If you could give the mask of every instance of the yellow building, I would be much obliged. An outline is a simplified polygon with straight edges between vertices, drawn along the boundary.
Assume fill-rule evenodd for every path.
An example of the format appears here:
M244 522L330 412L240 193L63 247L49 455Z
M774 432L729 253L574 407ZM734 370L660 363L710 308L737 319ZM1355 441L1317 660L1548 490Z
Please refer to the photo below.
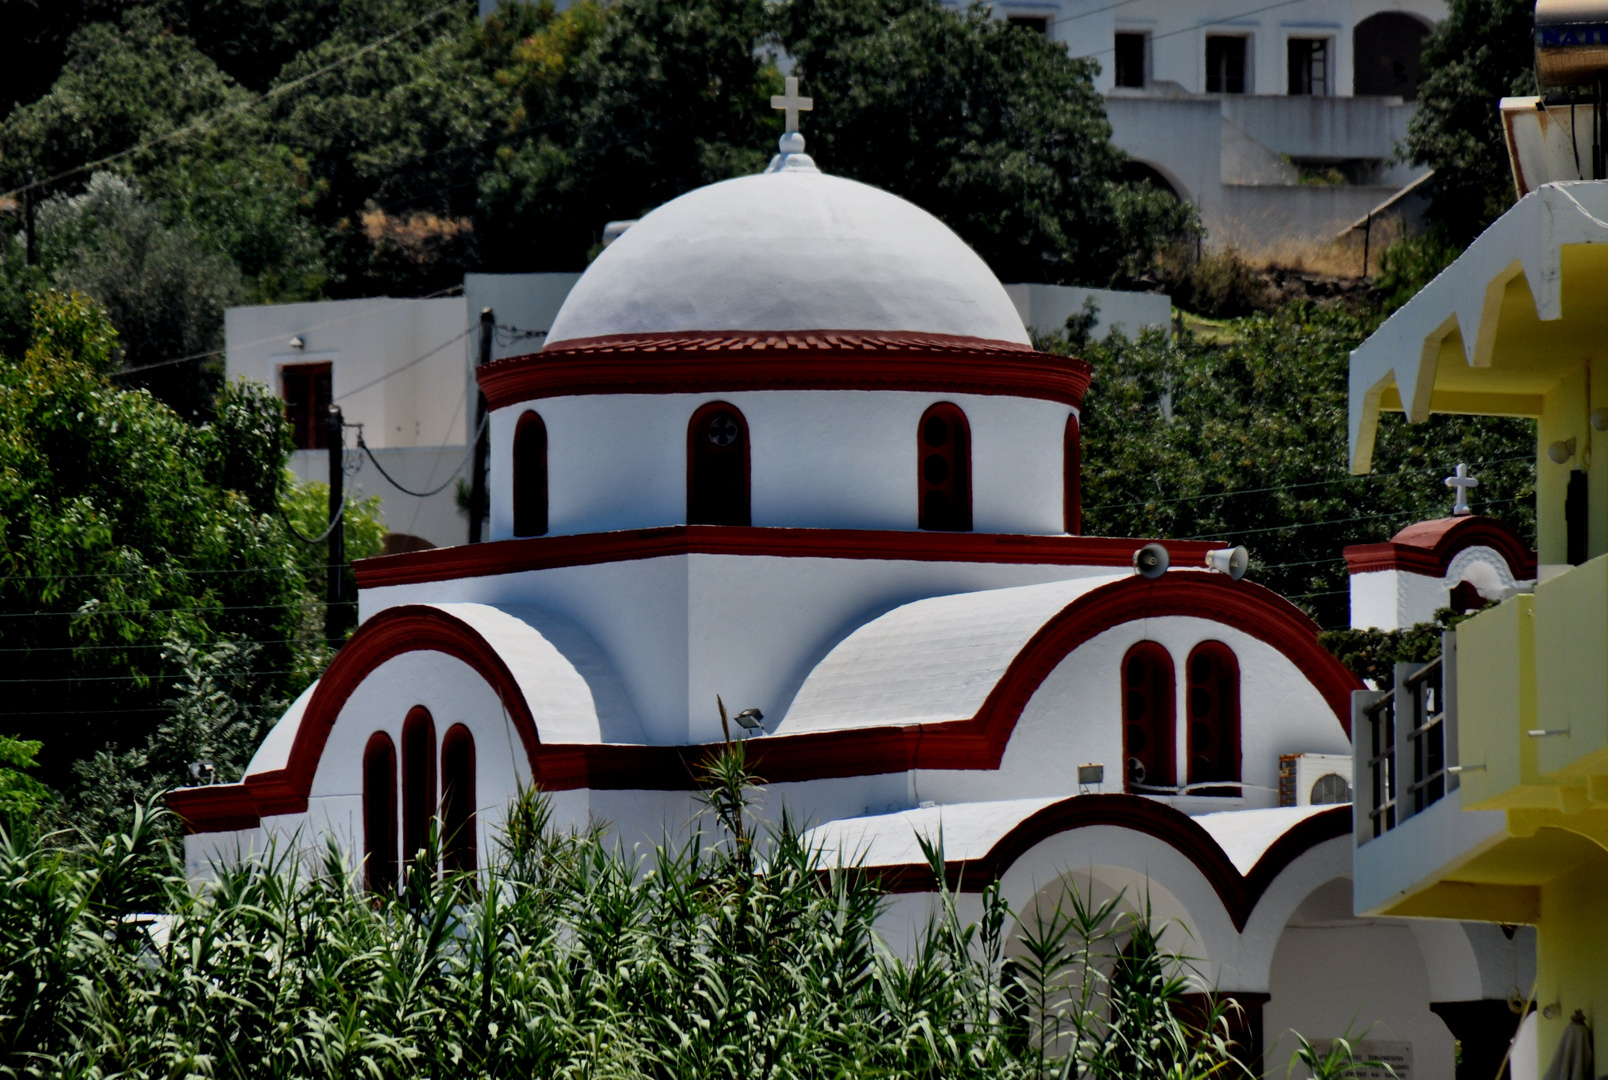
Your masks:
M1367 472L1381 411L1401 411L1418 423L1435 412L1533 417L1537 420L1538 579L1448 633L1443 671L1401 683L1395 699L1359 694L1353 727L1357 789L1354 901L1358 914L1451 918L1537 926L1536 1061L1514 1060L1515 1078L1545 1070L1574 1011L1581 1011L1589 1027L1608 1022L1608 180L1547 184L1525 197L1351 356L1350 434L1353 471Z

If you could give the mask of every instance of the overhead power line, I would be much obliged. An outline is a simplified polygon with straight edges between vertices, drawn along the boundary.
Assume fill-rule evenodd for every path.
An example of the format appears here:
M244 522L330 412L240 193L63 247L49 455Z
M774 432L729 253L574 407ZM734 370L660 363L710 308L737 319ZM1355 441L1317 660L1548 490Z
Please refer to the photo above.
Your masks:
M35 180L4 193L0 198L9 198L112 163L180 137L205 131L224 121L280 97L344 66L423 26L456 7L462 6L462 0L453 0L408 25L374 40L354 51L312 72L272 88L251 100L206 116L122 150L82 164L39 180Z

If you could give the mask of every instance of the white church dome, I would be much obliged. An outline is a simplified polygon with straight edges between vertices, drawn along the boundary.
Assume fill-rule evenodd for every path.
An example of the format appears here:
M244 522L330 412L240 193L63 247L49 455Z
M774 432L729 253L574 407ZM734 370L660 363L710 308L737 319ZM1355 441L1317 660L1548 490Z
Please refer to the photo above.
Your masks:
M744 331L921 332L1030 345L1023 323L1002 285L981 258L940 220L913 204L876 187L820 173L809 166L732 179L694 190L655 209L608 246L576 284L554 321L546 345L614 335Z

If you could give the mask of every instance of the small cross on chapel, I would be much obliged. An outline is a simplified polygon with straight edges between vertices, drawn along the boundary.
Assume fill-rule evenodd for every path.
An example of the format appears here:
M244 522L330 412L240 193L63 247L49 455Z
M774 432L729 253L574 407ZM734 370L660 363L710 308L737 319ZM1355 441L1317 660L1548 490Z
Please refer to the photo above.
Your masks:
M771 108L784 112L785 133L795 133L799 131L801 111L813 111L813 98L798 96L798 78L789 75L785 81L785 93L781 95L772 95Z
M1470 516L1472 512L1467 497L1469 490L1478 486L1479 481L1468 474L1466 463L1459 463L1456 467L1454 475L1446 478L1444 482L1447 487L1454 489L1455 493L1452 513L1454 517Z

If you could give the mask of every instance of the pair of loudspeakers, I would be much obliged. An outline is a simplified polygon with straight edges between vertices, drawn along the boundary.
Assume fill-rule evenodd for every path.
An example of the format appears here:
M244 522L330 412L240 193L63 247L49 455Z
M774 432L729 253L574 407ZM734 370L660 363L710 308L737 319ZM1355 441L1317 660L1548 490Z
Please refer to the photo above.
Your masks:
M1206 568L1226 574L1236 581L1242 578L1248 567L1248 551L1243 545L1231 548L1217 549L1207 552L1204 562ZM1170 558L1165 546L1151 542L1133 553L1133 567L1135 572L1148 579L1157 579L1169 569Z

